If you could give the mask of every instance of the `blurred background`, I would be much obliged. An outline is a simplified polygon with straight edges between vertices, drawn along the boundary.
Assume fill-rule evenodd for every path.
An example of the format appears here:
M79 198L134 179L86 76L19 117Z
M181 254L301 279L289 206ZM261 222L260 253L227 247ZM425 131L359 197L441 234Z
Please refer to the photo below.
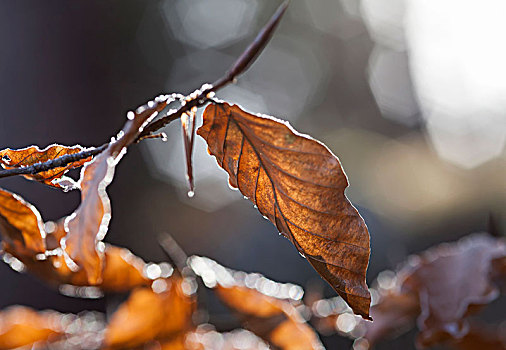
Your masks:
M434 244L488 229L490 217L495 218L496 226L505 227L506 189L506 47L504 43L506 4L503 0L469 1L446 0L435 2L408 0L293 0L274 38L254 65L233 85L218 93L218 97L243 106L247 110L289 120L295 129L323 141L340 159L351 183L346 193L365 219L371 234L372 253L368 275L369 283L384 269L393 269L408 256ZM60 1L0 1L0 148L18 148L33 144L44 147L51 143L101 145L124 124L126 113L161 93L180 92L185 94L221 76L280 4L270 0ZM206 152L203 140L198 136L194 156L196 195L190 199L187 194L180 122L173 122L167 129L168 141L149 140L131 148L120 164L109 190L114 216L106 241L126 247L149 262L167 260L156 239L160 233L169 232L188 254L206 255L233 269L261 273L277 281L297 283L330 298L334 294L288 241L279 237L274 226L261 218L250 202L227 186L226 175ZM82 300L63 296L27 275L19 274L2 264L0 268L0 307L19 304L74 313L84 309L106 311L112 299ZM79 192L64 193L19 178L2 180L1 186L18 193L37 206L45 220L56 219L72 212L79 203ZM379 349L413 349L413 332L384 344ZM328 349L351 345L351 341L338 336L321 338ZM502 300L488 308L491 320L500 318L506 304Z

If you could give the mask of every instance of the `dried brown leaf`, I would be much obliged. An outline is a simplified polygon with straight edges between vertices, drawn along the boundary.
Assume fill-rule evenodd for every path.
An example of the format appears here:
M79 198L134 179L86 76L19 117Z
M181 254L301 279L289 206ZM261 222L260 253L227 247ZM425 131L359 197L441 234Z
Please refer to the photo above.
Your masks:
M123 129L118 135L117 139L111 141L107 149L87 164L83 170L81 177L82 202L78 209L66 219L65 224L66 237L62 241L62 245L66 258L66 262L72 270L84 269L90 285L96 285L101 283L104 255L103 245L101 241L106 235L111 217L110 201L105 189L113 180L115 167L126 151L126 147L134 141L145 125L151 121L159 112L166 107L170 96L160 96L146 105L137 109L137 111L128 113L128 120Z
M61 322L61 314L54 312L37 312L27 307L19 306L14 306L0 312L0 349L8 350L25 346L29 346L37 342L44 343L50 339L55 340L64 333Z
M494 238L486 234L476 234L465 238L453 244L442 244L423 253L417 262L409 265L399 273L402 280L402 287L404 291L417 293L419 297L421 312L417 320L420 331L418 341L421 346L429 346L453 339L460 339L468 333L469 325L466 316L478 310L480 306L490 303L499 295L499 290L491 281L491 266L492 260L506 256L506 244L503 240Z
M366 331L364 337L371 346L385 338L396 336L412 328L415 320L420 311L418 297L416 294L409 294L390 292L381 297L378 303L371 307L371 315L374 321L364 323Z
M134 290L127 301L114 313L107 327L105 335L104 346L108 349L133 348L150 341L154 341L158 339L171 340L185 334L193 328L191 319L195 306L194 299L183 291L184 280L176 276L166 279L157 279L151 288L139 288Z
M32 146L17 150L5 149L0 151L0 164L6 169L25 167L55 159L65 155L75 154L86 150L81 146L77 145L73 146L66 146L54 144L47 147L41 150L38 146ZM81 160L70 163L63 167L59 167L46 171L35 174L23 175L28 179L38 181L50 186L67 190L75 188L75 184L73 180L63 175L71 169L83 166L87 162L91 160L91 157Z
M451 344L452 347L458 350L506 350L506 333L499 327L494 327L482 325L474 322L470 324L469 330L465 336Z
M225 103L214 103L205 108L203 124L197 132L208 142L209 152L216 157L218 163L229 175L230 185L237 188L257 206L260 213L269 219L294 245L320 274L356 312L365 318L369 317L370 296L365 279L370 252L368 230L360 215L347 199L344 192L349 183L339 161L323 144L305 135L299 134L286 123L267 116L257 116L241 110L238 106Z

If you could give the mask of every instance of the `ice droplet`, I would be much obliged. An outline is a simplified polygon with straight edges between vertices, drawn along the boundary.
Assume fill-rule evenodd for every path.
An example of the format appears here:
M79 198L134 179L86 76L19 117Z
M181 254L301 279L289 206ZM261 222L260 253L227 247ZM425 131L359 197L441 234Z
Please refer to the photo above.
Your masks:
M195 192L190 190L187 194L189 198L193 198L195 194Z

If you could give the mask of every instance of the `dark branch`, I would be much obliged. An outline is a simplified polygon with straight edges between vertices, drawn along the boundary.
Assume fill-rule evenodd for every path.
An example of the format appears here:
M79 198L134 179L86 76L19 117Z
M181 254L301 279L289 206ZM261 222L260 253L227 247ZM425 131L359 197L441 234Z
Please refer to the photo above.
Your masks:
M188 112L194 107L201 107L210 101L215 92L231 83L251 65L269 41L287 8L289 1L285 1L258 34L254 40L234 63L224 76L215 81L212 85L206 84L200 89L189 95L188 101L184 103L176 110L171 110L163 117L147 125L144 129L138 136L134 142L138 142L143 139L157 137L159 136L149 136L153 133L164 127L172 121L180 118L183 114ZM0 178L21 175L31 175L57 168L66 166L67 164L98 155L106 149L109 144L107 143L99 147L87 149L86 151L70 155L66 155L55 159L25 167L2 170L0 170Z

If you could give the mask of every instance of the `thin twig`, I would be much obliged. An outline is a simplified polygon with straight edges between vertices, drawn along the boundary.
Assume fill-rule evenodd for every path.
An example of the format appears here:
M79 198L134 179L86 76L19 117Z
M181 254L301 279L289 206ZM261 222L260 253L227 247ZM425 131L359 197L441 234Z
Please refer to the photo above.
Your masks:
M234 63L224 76L215 81L212 85L206 84L200 89L191 94L191 98L175 110L170 110L167 115L159 119L148 124L135 140L136 143L169 124L170 122L180 118L183 114L188 112L195 107L201 107L210 101L215 92L229 84L235 82L236 78L244 72L254 61L269 41L287 8L289 1L287 0L278 8L276 12L258 34L254 40ZM0 178L21 175L31 175L57 168L89 157L98 155L106 149L109 143L107 143L99 147L90 148L82 152L64 156L30 166L10 169L0 170Z
M188 257L182 248L175 240L171 235L167 233L159 234L158 240L161 247L168 257L173 265L181 272L187 267L187 263Z

